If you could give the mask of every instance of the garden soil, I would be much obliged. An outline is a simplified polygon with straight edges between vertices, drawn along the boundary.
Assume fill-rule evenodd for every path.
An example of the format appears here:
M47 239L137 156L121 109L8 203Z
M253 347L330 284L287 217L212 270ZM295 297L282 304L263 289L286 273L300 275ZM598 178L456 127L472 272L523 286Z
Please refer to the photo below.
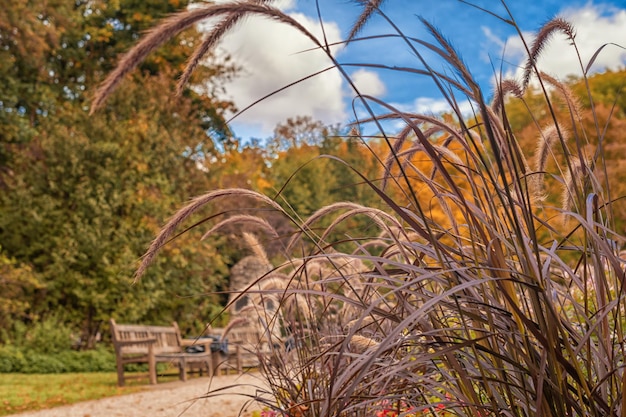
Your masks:
M80 403L44 410L15 414L16 417L152 417L238 417L251 417L254 410L262 410L262 406L251 400L249 396L254 396L259 389L263 389L264 385L259 374L234 375L220 376L213 378L194 378L184 382L178 381L159 384L152 386L141 392ZM208 391L212 391L211 395L206 398Z

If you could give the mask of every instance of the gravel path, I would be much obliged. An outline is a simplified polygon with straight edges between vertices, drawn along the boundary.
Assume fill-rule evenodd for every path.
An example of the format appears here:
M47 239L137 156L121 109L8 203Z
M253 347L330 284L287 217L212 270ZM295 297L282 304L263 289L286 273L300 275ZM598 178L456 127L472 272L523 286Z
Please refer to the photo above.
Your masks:
M46 410L17 414L13 416L26 417L173 417L179 416L186 417L236 417L240 415L247 417L251 416L252 411L262 409L254 402L246 405L250 398L244 395L254 395L258 388L264 385L258 374L221 376L213 378L197 378L191 379L184 383L179 381L160 384L150 387L147 391L120 396L78 403ZM208 398L200 398L209 391L214 391L219 388L229 387L233 385L237 386L221 391L219 395Z

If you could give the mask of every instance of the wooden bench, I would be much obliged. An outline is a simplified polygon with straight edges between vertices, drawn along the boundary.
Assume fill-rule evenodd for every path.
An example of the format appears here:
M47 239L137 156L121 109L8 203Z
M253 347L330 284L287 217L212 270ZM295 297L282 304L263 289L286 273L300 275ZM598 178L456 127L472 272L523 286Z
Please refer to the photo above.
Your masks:
M200 370L206 370L209 375L213 375L213 362L211 348L212 339L182 339L177 323L175 321L170 327L160 326L125 324L117 324L112 318L110 322L113 344L115 349L118 380L118 386L125 386L124 365L131 363L147 363L149 370L149 379L151 384L157 384L156 363L168 363L178 366L181 381L187 381L187 365L200 366ZM204 352L198 353L185 353L186 346L204 346Z

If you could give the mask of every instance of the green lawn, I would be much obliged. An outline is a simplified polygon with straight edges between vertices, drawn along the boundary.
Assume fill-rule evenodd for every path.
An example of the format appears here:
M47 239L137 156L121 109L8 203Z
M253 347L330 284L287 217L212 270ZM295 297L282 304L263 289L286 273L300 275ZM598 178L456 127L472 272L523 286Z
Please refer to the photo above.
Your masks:
M117 387L117 378L115 373L68 373L64 374L0 374L0 417L30 410L44 409L78 402L131 393L139 391L145 388L148 382L147 380L134 380L126 387L121 388Z

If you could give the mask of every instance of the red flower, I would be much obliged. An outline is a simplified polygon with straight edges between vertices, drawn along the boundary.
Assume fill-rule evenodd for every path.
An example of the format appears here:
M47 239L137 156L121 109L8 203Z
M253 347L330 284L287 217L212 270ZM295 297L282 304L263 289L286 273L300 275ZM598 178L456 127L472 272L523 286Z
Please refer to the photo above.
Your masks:
M384 409L376 413L376 416L379 417L395 417L398 415L396 411L394 410L388 409Z

